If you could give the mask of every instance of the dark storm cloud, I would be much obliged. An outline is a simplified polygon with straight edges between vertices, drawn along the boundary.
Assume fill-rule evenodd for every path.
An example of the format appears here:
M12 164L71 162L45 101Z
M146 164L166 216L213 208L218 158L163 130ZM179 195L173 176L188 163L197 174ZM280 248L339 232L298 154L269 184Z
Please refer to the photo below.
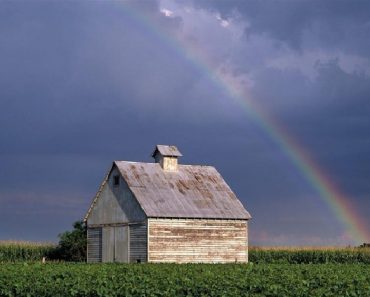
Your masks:
M299 143L301 147L305 148L329 179L333 181L352 204L362 218L366 218L370 208L369 199L370 188L367 179L370 174L370 158L368 153L370 149L370 122L369 118L370 110L370 77L360 73L348 73L339 67L337 61L330 61L326 63L317 64L317 78L309 80L296 70L280 70L267 68L260 72L256 80L256 84L253 89L254 97L259 99L283 124L291 136ZM303 200L301 205L308 205ZM284 231L290 229L284 227Z
M255 217L251 225L252 242L268 243L266 237L281 243L306 243L310 238L325 244L326 234L333 234L332 243L341 236L342 229L338 222L332 223L333 216L291 161L261 127L246 116L240 106L227 96L225 90L211 82L206 73L176 49L175 36L185 35L186 22L194 23L203 30L193 30L191 38L209 46L217 63L227 62L234 75L247 75L253 83L249 91L253 98L278 118L297 139L360 206L368 210L369 145L369 72L356 70L350 59L367 59L370 41L364 37L368 27L366 2L335 2L283 2L241 1L193 2L196 8L208 8L200 21L190 12L187 20L175 14L168 18L161 11L161 3L154 1L106 2L6 2L0 2L0 203L0 224L12 226L0 231L0 238L41 239L54 240L57 234L70 226L73 221L82 217L112 160L120 159L150 161L149 156L154 143L177 144L184 155L182 163L215 165ZM215 11L243 26L242 20L248 24L243 37L235 41L227 38L229 30L218 34L218 24L213 15ZM305 53L312 50L326 50L325 55L318 57L306 57ZM295 60L309 61L299 67L289 61L296 51ZM268 60L282 58L276 62L270 64ZM299 234L303 227L307 233Z
M370 110L370 101L368 100L370 91L370 77L362 73L353 72L349 73L345 72L339 65L337 60L329 60L328 62L322 63L316 63L315 68L317 75L312 79L308 78L298 70L293 68L281 69L270 67L266 67L257 74L255 78L255 84L253 88L253 96L273 111L282 115L294 117L297 112L301 115L315 116L320 115L327 120L329 125L333 123L334 125L351 123L351 119L360 123L365 123ZM331 125L330 129L335 128Z
M198 82L200 74L182 61L174 50L157 40L155 34L140 26L123 7L101 3L15 2L2 2L5 17L1 19L0 50L2 65L0 72L1 95L0 110L1 115L0 122L2 126L12 126L12 131L3 129L0 134L4 140L2 150L32 150L34 142L41 141L43 146L36 143L36 151L46 150L49 145L60 151L71 151L65 143L66 138L87 140L107 133L114 138L114 130L107 130L104 126L113 126L115 122L122 122L121 131L129 132L125 122L141 121L144 117L155 121L159 117L181 120L178 115L174 116L171 109L180 108L187 113L182 119L190 117L195 121L198 115L192 116L191 106L197 105L199 114L209 114L207 107L208 101L202 93L196 94L190 92ZM169 21L160 14L154 2L134 2L136 6L150 12L155 20L160 20L158 26L165 25L176 27L178 22ZM79 141L70 143L72 147L78 145ZM75 147L80 152L85 148Z
M370 35L370 3L366 1L224 1L194 1L194 5L220 13L223 18L241 18L247 22L246 29L247 37L251 35L274 39L300 50L301 54L298 59L302 60L306 59L304 52L314 51L313 57L304 68L311 68L315 75L309 78L295 62L286 65L272 66L268 64L269 54L254 52L254 60L259 60L259 67L248 61L253 59L247 54L239 53L235 60L238 71L251 74L254 84L251 90L254 98L282 121L286 123L286 127L303 143L308 145L315 152L315 156L327 158L333 167L340 166L330 156L338 158L345 156L352 158L345 166L351 167L355 160L361 160L363 167L369 168L367 155L369 138L370 90L369 64L362 65L362 71L355 68L345 70L342 62L347 58L340 54L351 54L357 57L364 57L364 62L369 63L370 39L365 37ZM295 52L283 52L280 53L287 62ZM327 51L326 61L320 56L319 51ZM249 39L246 43L254 43L255 39ZM270 56L275 54L271 49Z
M250 91L254 99L270 112L311 156L327 175L349 199L360 216L367 218L366 212L370 211L369 198L370 189L367 180L370 174L370 159L368 155L370 148L370 120L370 63L370 3L366 1L192 1L194 6L213 13L219 13L223 19L244 23L244 33L245 45L229 59L234 63L235 73L244 73L250 76L254 83ZM308 206L307 197L318 204L310 206L313 215L318 221L304 224L294 215L304 213L303 209L297 211L296 207L282 207L277 202L273 207L286 214L286 220L293 219L297 225L314 226L316 230L331 224L318 219L326 216L318 210L323 205L317 197L317 193L304 190L308 194L305 198L292 188L290 193L286 193L290 183L280 181L283 187L273 193L280 193L278 200L286 206L294 202L294 196L302 200L294 205L299 207L303 205ZM256 237L263 241L274 237L283 242L289 242L294 236L288 236L271 229L273 222L265 217L272 215L266 207L252 201L258 219L258 231L269 230L268 235L264 238L256 231ZM283 217L277 217L278 223L287 233L293 232L296 240L301 237L285 223ZM249 194L264 198L273 192L256 189ZM313 229L311 233L307 231L307 239L318 240ZM285 168L290 160L283 157L280 165ZM257 176L269 176L264 172ZM291 178L290 174L285 172L284 176ZM328 235L334 231L328 227ZM271 187L277 182L274 178Z
M120 3L86 2L38 2L28 1L0 2L0 127L0 155L1 169L0 173L1 225L13 223L12 214L29 221L43 213L44 224L50 220L61 222L58 230L47 228L39 234L35 231L30 231L26 239L54 239L57 233L68 227L74 219L81 218L102 177L113 159L149 160L150 151L155 143L173 143L173 134L179 143L186 132L186 123L199 122L201 118L211 118L220 113L214 109L210 112L207 107L207 95L190 91L199 82L199 73L179 58L176 52L160 40L131 15L129 10ZM141 9L163 30L176 30L180 20L167 19L159 11L156 2L133 2L134 9ZM13 226L13 237L22 238L22 225ZM197 103L197 113L187 106L193 106ZM37 229L36 223L29 225L32 230ZM9 238L8 234L0 234L0 238Z
M253 1L234 0L230 1L194 1L194 5L220 12L222 17L226 19L235 16L235 11L248 21L246 31L246 35L253 34L267 34L273 38L286 43L296 49L302 49L314 47L323 47L333 49L339 47L346 52L368 57L370 54L370 40L368 36L370 29L370 4L367 0L350 1L342 0L338 1L334 0L324 1L315 0L293 1L288 0L268 1Z

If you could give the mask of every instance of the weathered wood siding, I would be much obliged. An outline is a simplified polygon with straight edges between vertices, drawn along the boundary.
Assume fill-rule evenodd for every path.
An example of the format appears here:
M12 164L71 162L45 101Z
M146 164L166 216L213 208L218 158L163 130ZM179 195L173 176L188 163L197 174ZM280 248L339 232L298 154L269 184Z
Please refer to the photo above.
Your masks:
M115 249L114 242L114 227L107 226L102 228L102 262L113 262L114 258L114 247Z
M114 262L127 263L129 262L129 237L128 239L129 226L121 226L119 227L115 227L115 240L114 244L115 246L114 251L115 249L114 258Z
M146 216L136 199L133 195L124 179L121 177L117 168L113 168L108 178L108 182L104 185L99 197L95 203L93 208L87 219L87 225L92 226L108 224L144 221ZM119 176L119 185L114 185L114 176Z
M102 261L107 263L112 262L129 263L128 252L129 248L128 235L129 226L125 225L126 226L106 226L102 227Z
M129 224L134 223L145 222L146 216L136 199L133 195L124 179L121 177L117 168L113 168L106 182L103 187L99 197L96 201L86 221L88 230L100 230L99 235L92 234L87 238L88 250L91 249L90 254L88 251L87 262L129 262ZM119 184L115 186L114 179L115 176L119 176ZM99 251L97 251L97 242L96 236L99 236ZM146 252L144 256L146 260Z
M130 242L129 255L129 259L131 263L138 263L138 262L142 263L147 262L147 225L145 224L136 224L134 225L130 225L129 232Z
M183 263L192 262L215 263L238 262L248 262L247 224L246 220L180 219L159 219L149 218L148 223L148 262L172 262Z
M91 263L101 262L102 260L102 228L88 228L87 231L87 243L88 241L87 250L87 261Z

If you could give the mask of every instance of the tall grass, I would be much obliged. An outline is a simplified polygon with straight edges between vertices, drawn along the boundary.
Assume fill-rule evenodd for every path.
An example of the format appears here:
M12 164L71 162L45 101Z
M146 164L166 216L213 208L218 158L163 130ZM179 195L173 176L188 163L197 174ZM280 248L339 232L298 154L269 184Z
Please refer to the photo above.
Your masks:
M347 264L354 264L359 263L370 264L370 248L349 248L327 247L320 248L314 247L251 247L249 250L249 261L255 263L303 264L324 264L328 263Z
M43 243L23 241L0 241L0 262L9 262L32 261L40 261L44 257L48 257L55 249L55 245L51 243Z

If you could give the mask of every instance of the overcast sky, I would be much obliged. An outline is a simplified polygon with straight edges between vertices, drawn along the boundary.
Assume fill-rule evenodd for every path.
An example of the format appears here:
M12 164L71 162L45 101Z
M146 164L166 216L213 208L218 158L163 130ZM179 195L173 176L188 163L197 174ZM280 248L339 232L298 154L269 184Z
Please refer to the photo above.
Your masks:
M347 198L357 215L370 227L370 1L190 1L146 1L0 1L0 240L11 239L57 241L57 234L70 228L73 222L83 218L98 187L113 160L151 161L150 154L155 144L175 144L183 154L180 163L213 165L219 170L253 217L250 227L250 244L255 245L341 245L356 244L345 226L313 186L261 126L224 87L211 78L215 75L243 89L249 100L270 114L310 156Z

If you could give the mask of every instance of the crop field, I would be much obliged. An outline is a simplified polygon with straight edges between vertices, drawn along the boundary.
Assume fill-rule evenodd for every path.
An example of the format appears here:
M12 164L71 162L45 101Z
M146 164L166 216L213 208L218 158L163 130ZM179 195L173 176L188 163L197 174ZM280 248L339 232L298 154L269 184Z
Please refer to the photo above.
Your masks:
M281 263L290 264L325 264L329 263L336 264L355 264L357 263L370 264L370 248L350 248L326 247L322 248L312 247L304 247L294 248L290 247L280 248L282 247L274 248L264 248L252 247L249 251L249 261L255 263L283 264Z
M312 247L299 247L295 248L289 247L251 247L249 250L249 261L255 263L278 264L324 264L328 263L339 264L355 264L357 263L370 264L370 248L350 248L326 247L322 248ZM44 256L50 259L57 246L50 243L42 243L22 241L0 241L0 263L17 262L27 262L40 261Z
M19 242L0 242L0 296L143 296L366 296L370 296L370 248L251 248L249 254L250 264L185 264L181 265L171 264L97 264L54 262L41 263L41 258L50 254L56 246L49 244Z
M52 263L46 264L36 263L30 264L15 263L11 264L0 264L0 296L168 296L370 296L370 267L366 264L223 264L186 264L182 265L170 264L116 264Z
M48 243L43 243L23 241L0 241L0 263L6 262L33 261L39 261L43 257L47 256L55 249L55 245Z

